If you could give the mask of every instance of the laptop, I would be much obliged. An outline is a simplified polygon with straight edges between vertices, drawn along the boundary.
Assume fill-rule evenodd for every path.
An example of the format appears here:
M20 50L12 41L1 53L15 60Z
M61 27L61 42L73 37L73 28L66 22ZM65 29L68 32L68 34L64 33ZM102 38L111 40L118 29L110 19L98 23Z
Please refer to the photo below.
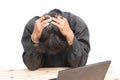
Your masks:
M104 80L105 77L108 70L109 66L111 62L111 60L107 60L109 61L98 62L98 63L91 64L81 67L73 68L65 70L62 70L58 72L58 78L50 79L48 80Z

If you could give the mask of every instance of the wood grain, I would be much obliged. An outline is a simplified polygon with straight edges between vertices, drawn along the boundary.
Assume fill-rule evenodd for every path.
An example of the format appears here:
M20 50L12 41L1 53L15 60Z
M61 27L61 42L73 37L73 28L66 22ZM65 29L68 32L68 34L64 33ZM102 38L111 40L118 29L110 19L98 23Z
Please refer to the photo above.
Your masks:
M0 70L0 80L48 80L52 78L56 78L58 73L58 71L67 69L68 68L64 68L60 67L61 68L57 67L59 68L41 68L37 70L33 71L27 70L29 69L22 69L8 70ZM111 66L108 70L107 74L106 75L105 80L120 80L120 79L117 78L114 72L112 67Z

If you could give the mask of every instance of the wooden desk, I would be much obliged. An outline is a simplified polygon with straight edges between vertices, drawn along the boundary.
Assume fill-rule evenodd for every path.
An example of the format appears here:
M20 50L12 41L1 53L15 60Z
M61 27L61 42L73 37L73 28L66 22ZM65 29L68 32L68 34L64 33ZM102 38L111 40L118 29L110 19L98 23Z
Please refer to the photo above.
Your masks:
M30 71L27 69L13 70L0 70L0 80L46 80L57 77L57 75L58 71L66 69L64 68L41 68L39 69L34 71Z
M58 71L63 70L68 68L41 68L39 69L34 71L30 71L27 69L13 70L0 70L0 80L49 80L49 79L57 77ZM117 78L114 73L113 69L110 67L105 78L105 80L120 80L120 79Z

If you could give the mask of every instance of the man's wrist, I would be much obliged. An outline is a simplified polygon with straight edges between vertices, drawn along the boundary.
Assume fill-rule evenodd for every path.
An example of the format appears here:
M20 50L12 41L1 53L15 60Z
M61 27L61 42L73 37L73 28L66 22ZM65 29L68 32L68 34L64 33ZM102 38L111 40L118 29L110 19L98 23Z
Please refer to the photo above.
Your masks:
M73 34L67 38L67 41L69 45L72 45L74 40L74 34Z
M73 40L75 39L71 39L66 41L69 43L67 44L72 45L73 44Z
M31 34L31 39L34 44L38 44L39 42L40 41L36 39L36 41L32 36Z

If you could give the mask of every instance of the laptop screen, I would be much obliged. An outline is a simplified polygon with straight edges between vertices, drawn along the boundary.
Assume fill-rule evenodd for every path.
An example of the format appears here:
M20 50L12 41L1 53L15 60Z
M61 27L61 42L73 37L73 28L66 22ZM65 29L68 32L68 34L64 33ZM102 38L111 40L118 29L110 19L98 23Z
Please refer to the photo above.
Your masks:
M81 67L75 68L64 70L58 72L58 78L50 79L51 80L104 80L106 73L111 62L110 60L106 61L105 61L97 63L91 64Z

